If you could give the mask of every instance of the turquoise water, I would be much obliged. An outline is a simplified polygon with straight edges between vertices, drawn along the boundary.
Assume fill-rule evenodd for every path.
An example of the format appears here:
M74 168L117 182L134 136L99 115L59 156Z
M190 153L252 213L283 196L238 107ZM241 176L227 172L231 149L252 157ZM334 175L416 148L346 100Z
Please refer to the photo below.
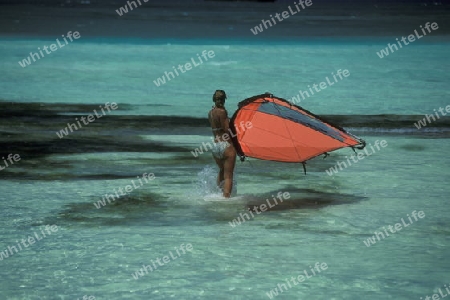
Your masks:
M290 99L314 84L324 82L340 69L350 71L350 76L302 101L301 105L319 114L424 114L446 103L442 101L450 95L447 85L449 78L448 44L412 44L382 59L375 54L395 39L388 39L384 42L367 39L360 43L341 42L272 44L240 44L222 41L220 45L207 43L192 45L167 43L163 44L128 44L121 40L98 43L81 38L23 68L18 63L40 47L52 44L52 40L3 40L0 49L2 54L0 58L4 71L0 85L0 98L13 101L26 101L99 104L114 101L128 110L120 113L158 115L179 115L203 117L207 106L211 103L211 92L221 87L229 94L228 108L234 110L239 100L268 91L282 98ZM193 59L199 64L197 55L205 51L214 51L215 56L183 73L158 87L152 82L180 64L184 65Z
M302 274L317 262L327 264L328 269L284 291L277 299L419 299L435 293L449 283L450 264L446 257L450 244L448 224L449 164L447 153L449 142L444 134L418 134L412 122L407 135L404 127L383 134L376 128L353 128L354 132L373 145L376 140L387 140L388 146L333 176L327 175L326 170L352 153L350 149L339 150L326 159L317 158L307 163L307 176L300 165L250 160L236 165L237 197L234 201L214 201L215 166L209 152L194 158L190 151L209 140L209 130L201 128L192 133L183 123L173 128L150 128L145 132L129 129L107 128L115 138L133 137L158 142L170 147L183 146L187 151L160 152L151 148L120 152L105 148L74 154L51 153L41 157L25 158L1 172L0 197L1 251L16 245L18 240L40 232L40 226L56 224L59 231L0 261L0 292L3 299L81 299L85 295L104 299L269 299L267 293L289 278ZM268 90L282 98L291 98L310 84L319 83L338 69L349 69L351 76L301 102L302 106L318 114L362 115L367 114L424 114L449 104L448 79L448 44L416 45L401 50L381 60L376 54L385 44L377 42L273 45L266 46L238 44L220 45L140 44L76 42L25 68L16 63L47 40L3 40L0 47L0 60L4 69L0 82L0 98L9 101L26 102L103 104L114 101L119 104L118 114L204 117L210 105L212 91L224 88L229 94L228 108L231 114L239 100ZM203 50L214 50L216 57L158 88L152 83L173 65L187 62ZM116 201L98 209L94 205L104 194L125 186L144 173L154 173L155 179ZM260 205L280 192L288 192L291 198L233 228L230 223L254 205ZM393 226L414 211L423 211L426 216L368 247L363 242L385 227ZM137 279L131 276L143 266L176 251L182 245L192 244L192 249ZM24 138L37 134L55 138L54 130L34 129L15 128ZM84 128L83 134L95 132L97 123Z

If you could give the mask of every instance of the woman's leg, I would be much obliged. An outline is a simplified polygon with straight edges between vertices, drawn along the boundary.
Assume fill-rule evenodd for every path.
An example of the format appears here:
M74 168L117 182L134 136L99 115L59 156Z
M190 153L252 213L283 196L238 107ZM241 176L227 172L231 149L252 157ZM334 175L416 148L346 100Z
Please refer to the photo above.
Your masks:
M220 184L223 180L224 182L224 161L215 157L214 158L219 168L219 172L217 178L217 186L220 186Z
M224 174L223 172L225 182L224 183L223 192L223 196L227 198L231 196L232 187L233 183L233 175L236 159L236 152L233 146L231 144L225 151L224 155L225 159L223 164L224 166Z

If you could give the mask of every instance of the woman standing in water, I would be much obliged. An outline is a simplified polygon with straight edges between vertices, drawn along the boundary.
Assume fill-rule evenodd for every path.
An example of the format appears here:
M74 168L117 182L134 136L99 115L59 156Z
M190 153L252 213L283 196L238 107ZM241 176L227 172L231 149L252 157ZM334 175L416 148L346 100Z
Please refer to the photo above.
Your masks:
M226 97L225 91L221 90L216 90L213 96L213 101L215 104L208 114L209 121L211 125L215 143L212 152L214 158L219 168L219 173L217 179L217 185L219 186L224 180L223 189L223 197L230 198L233 185L233 175L236 159L236 151L232 143L227 141L230 139L229 120L227 112L224 106Z

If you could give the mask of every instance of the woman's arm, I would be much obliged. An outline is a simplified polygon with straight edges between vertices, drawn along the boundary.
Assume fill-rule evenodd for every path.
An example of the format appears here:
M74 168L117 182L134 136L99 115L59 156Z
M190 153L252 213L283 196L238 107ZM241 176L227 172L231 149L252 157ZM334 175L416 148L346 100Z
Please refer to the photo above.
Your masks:
M223 110L220 110L218 116L220 121L221 127L224 131L226 133L230 132L229 131L229 120L227 112L224 108Z

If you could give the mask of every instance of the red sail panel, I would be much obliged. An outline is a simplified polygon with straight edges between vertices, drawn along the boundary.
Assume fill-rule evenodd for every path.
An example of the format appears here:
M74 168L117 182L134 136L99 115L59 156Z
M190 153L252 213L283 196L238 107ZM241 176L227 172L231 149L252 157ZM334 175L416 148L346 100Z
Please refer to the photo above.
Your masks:
M246 156L266 160L285 162L303 162L316 156L344 147L364 147L364 141L348 133L343 129L332 125L313 114L280 98L267 94L249 98L239 103L239 108L233 116L231 122L235 135L233 142L240 156ZM251 121L252 127L244 131L239 129L239 124L244 124Z

